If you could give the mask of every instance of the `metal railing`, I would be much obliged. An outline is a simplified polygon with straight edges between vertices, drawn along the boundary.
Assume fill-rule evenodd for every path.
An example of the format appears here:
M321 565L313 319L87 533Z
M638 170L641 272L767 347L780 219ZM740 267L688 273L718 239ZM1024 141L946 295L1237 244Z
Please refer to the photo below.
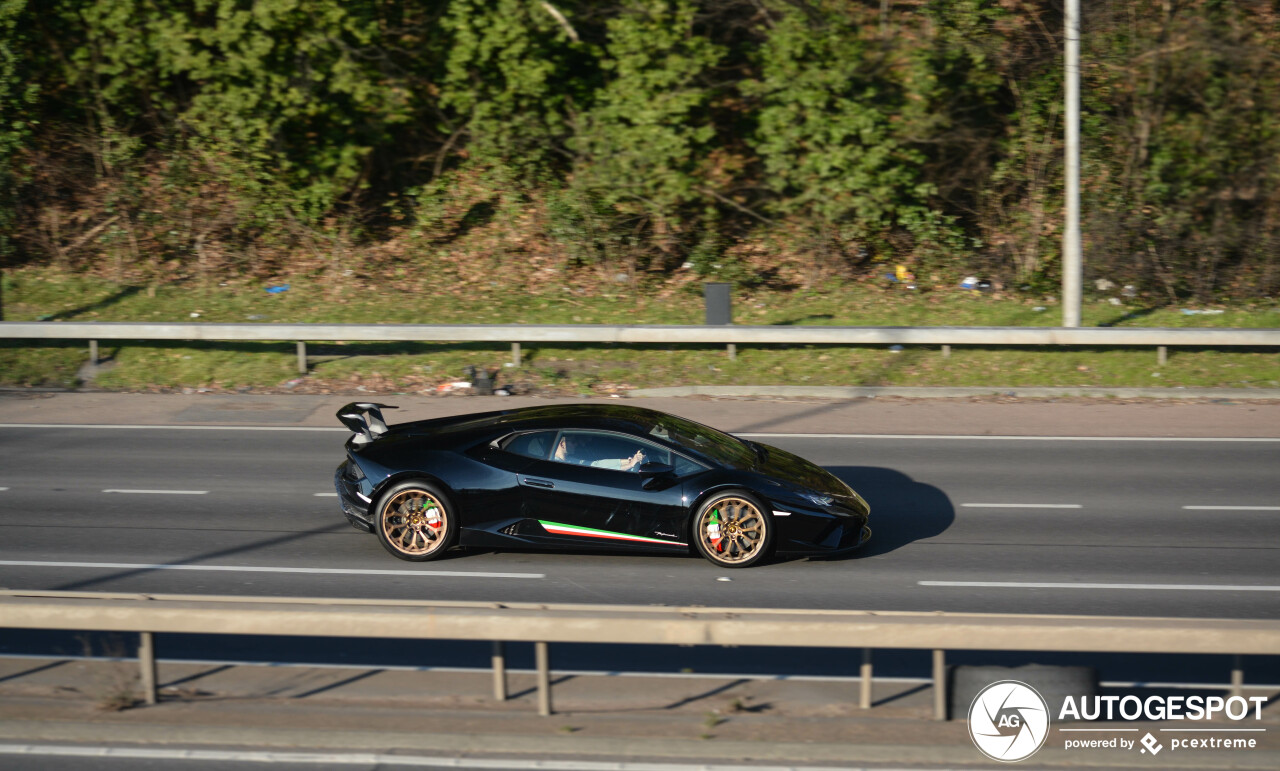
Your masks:
M155 633L226 634L493 641L494 696L503 701L507 696L503 641L535 643L539 714L551 714L549 642L805 647L863 649L859 705L871 707L871 650L879 648L932 650L935 718L946 719L946 650L1235 654L1230 688L1237 694L1244 684L1239 655L1280 655L1280 620L1194 619L1048 615L1028 615L596 605L130 594L0 590L0 628L124 632L140 633L139 657L147 702L156 700Z
M98 340L291 341L297 344L299 372L306 372L306 342L495 342L511 344L514 364L520 365L521 343L725 344L733 357L737 345L940 345L944 356L949 355L951 345L996 346L1100 346L1155 347L1161 364L1165 361L1168 347L1280 347L1280 328L1260 329L1241 328L1033 327L884 327L693 325L497 325L241 323L66 322L0 322L0 339L77 339L90 341L91 358L95 363Z

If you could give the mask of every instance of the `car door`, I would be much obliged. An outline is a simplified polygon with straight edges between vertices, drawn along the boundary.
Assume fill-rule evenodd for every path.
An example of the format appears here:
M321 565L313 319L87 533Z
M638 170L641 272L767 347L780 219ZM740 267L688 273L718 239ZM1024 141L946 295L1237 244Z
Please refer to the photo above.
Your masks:
M528 535L543 535L541 528L527 526L528 514L524 488L520 483L520 473L539 460L548 458L558 430L519 431L470 450L467 454L484 466L485 473L477 476L468 490L458 492L468 509L468 516L460 534L460 544L468 546L503 547L529 543Z
M683 532L686 510L682 497L682 487L674 474L652 476L639 474L638 464L630 470L622 470L627 460L635 458L638 450L646 460L670 463L670 450L623 433L584 431L560 431L552 456L544 460L536 460L518 474L525 501L524 509L544 533L540 540L562 546L685 550L687 535ZM563 453L564 440L576 441L576 452Z

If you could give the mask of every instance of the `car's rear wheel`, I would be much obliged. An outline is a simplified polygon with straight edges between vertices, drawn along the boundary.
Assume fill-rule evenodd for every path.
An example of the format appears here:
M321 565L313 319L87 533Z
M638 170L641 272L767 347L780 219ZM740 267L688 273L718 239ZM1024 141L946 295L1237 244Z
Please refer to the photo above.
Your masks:
M760 501L748 493L734 491L713 496L701 505L693 523L693 540L699 552L712 563L722 567L739 568L754 565L766 557L772 545L773 537L773 522Z
M454 539L457 528L452 505L442 491L432 484L417 479L394 485L381 496L377 510L375 528L380 542L388 552L401 559L411 561L426 561L437 557L448 549Z

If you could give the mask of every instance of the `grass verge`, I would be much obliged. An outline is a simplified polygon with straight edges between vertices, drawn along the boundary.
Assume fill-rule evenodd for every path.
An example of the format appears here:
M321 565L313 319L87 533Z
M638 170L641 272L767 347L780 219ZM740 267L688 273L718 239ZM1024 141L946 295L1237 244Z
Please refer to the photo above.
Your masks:
M523 367L511 367L509 346L489 344L311 344L311 373L299 379L292 343L104 343L100 353L105 363L93 380L97 387L125 390L185 388L395 392L424 391L459 378L468 364L500 371L499 380L521 390L584 394L673 385L802 385L1196 387L1280 387L1280 354L1269 350L1171 349L1168 363L1157 367L1155 350L1108 348L955 347L948 359L936 348L909 347L896 352L885 347L797 346L739 347L737 360L730 361L723 346L605 345L524 345ZM210 287L165 286L149 296L143 289L45 269L25 269L4 276L5 320L401 323L699 324L704 318L699 284L659 285L583 296L570 291L540 295L493 291L467 294L440 289L392 289L293 282L286 292L268 293L264 283L236 282ZM1060 310L1047 298L975 293L945 286L912 293L895 286L833 285L814 291L737 293L734 299L737 324L911 326L1053 326L1060 322ZM1274 327L1280 325L1280 305L1273 301L1237 307L1198 308L1149 306L1103 297L1085 303L1085 325L1167 327ZM88 343L58 342L33 346L26 341L0 340L0 385L78 386Z

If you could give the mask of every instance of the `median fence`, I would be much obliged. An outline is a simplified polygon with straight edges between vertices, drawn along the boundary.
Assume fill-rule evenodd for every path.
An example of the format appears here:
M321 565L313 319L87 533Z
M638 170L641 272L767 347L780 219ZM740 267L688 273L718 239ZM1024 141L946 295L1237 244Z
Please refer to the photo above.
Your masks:
M513 363L520 366L522 343L705 344L726 345L731 358L736 355L737 345L829 345L872 346L895 345L941 346L943 356L949 356L952 345L991 346L1104 346L1156 348L1159 364L1166 362L1168 347L1280 347L1280 329L1203 328L932 327L865 327L693 325L490 325L148 323L143 322L0 322L0 339L76 339L89 341L91 363L97 363L99 340L160 341L231 341L296 342L299 373L307 372L307 342L495 342L511 345Z
M935 718L946 720L946 650L1227 654L1236 655L1230 686L1235 696L1244 685L1239 655L1280 655L1280 620L1257 620L805 610L556 604L449 602L22 591L0 591L0 628L121 632L140 633L139 657L146 700L156 702L156 633L468 640L492 643L495 699L507 699L504 642L534 642L539 713L552 714L549 643L575 643L849 648L863 650L859 703L870 708L874 648L932 650Z

